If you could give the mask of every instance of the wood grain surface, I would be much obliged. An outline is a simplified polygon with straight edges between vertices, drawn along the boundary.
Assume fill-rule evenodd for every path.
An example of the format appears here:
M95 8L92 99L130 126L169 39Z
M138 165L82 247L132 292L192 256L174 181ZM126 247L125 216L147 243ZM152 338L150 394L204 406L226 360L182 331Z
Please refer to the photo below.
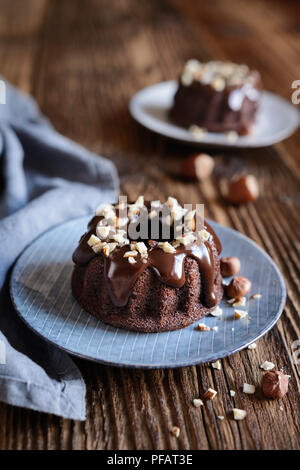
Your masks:
M191 152L190 148L166 140L142 128L131 119L128 112L128 99L141 88L159 81L177 77L185 60L194 56L200 59L228 59L247 64L260 70L266 88L290 99L292 81L300 78L300 3L295 1L268 1L216 0L212 1L174 0L99 0L0 0L0 54L1 74L9 81L34 95L42 109L59 131L96 152L112 159L116 164L121 177L122 193L127 193L132 200L141 192L148 198L163 198L170 194L185 202L204 202L208 216L249 236L268 252L280 268L286 280L288 299L284 313L277 325L259 342L256 350L246 350L222 360L222 370L213 370L209 364L181 369L148 371L124 370L76 360L87 382L87 420L83 423L0 404L0 449L300 449L299 366L293 363L292 343L300 337L299 312L300 185L299 181L300 131L284 142L269 148L247 151L216 151L216 169L212 178L201 184L184 183L176 174L182 158ZM260 384L262 373L258 366L265 360L271 361L291 376L289 394L280 401L267 400L258 392L255 396L243 394L241 390L243 383ZM225 180L240 170L251 172L259 178L261 197L257 202L238 208L226 204L220 194ZM217 399L198 409L192 407L192 400L202 394L210 385L218 391ZM232 419L231 411L234 406L247 410L247 419L238 423ZM181 428L180 438L174 438L170 432L175 424ZM236 397L230 398L229 389L237 390ZM225 415L221 422L217 415Z

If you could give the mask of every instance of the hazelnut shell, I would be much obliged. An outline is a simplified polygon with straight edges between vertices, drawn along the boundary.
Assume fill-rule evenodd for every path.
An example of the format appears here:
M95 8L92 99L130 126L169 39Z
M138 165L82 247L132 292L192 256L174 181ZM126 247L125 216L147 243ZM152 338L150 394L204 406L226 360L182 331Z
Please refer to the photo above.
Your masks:
M234 204L246 204L253 201L257 199L259 195L259 188L257 180L253 175L245 175L233 179L229 185L227 196L228 201Z
M269 398L279 399L283 397L287 393L288 389L289 381L288 377L280 371L269 371L263 376L261 386L262 384L262 389L265 396Z
M236 257L225 257L221 258L220 263L221 273L223 277L235 276L240 270L240 260Z
M214 161L212 157L203 153L195 154L185 159L182 165L181 171L184 178L191 180L197 180L201 181L204 180L210 176L213 170L214 166Z

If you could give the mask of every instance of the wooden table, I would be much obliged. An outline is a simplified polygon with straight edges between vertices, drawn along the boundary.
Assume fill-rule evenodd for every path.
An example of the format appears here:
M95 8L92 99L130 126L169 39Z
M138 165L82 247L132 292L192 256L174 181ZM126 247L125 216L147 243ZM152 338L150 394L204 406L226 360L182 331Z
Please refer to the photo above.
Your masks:
M59 131L89 148L112 159L116 164L120 174L123 194L127 193L131 199L142 193L148 198L163 198L170 194L185 202L204 202L208 216L249 236L268 252L281 269L286 281L288 296L286 308L278 324L259 342L256 351L245 350L221 361L223 370L217 371L206 365L175 370L140 371L119 369L76 360L87 382L87 421L83 423L0 404L0 449L299 449L300 440L299 387L299 366L293 363L291 344L300 337L299 310L300 185L299 181L300 133L271 148L247 151L219 151L215 152L216 170L212 178L201 184L186 184L174 175L183 157L192 152L189 148L166 140L143 129L132 120L128 112L128 101L134 92L145 86L176 77L186 59L196 56L200 59L228 59L247 64L260 70L266 88L290 99L292 81L300 78L300 24L300 4L294 1L268 1L216 0L212 1L122 0L114 1L0 0L0 56L1 72L9 81L35 96L42 109ZM236 423L230 416L232 405L229 389L241 389L243 382L259 384L262 373L258 365L268 359L292 376L288 395L281 402L264 399L260 394L254 397L237 392L235 405L247 410L247 419ZM242 169L258 176L262 195L256 203L238 208L226 204L221 196L222 181ZM199 410L191 406L192 399L202 394L209 385L218 390L218 398ZM169 432L176 423L182 429L178 440ZM224 421L217 420L217 415L225 415Z

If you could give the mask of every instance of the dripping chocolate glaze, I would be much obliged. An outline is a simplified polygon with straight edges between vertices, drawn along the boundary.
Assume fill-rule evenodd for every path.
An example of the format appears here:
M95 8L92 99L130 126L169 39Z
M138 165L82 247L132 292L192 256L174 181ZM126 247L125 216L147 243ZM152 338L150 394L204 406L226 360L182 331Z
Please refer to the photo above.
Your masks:
M130 264L127 258L123 257L124 253L130 249L129 245L118 247L106 258L102 252L96 255L87 242L92 234L96 234L96 227L102 216L94 216L88 225L88 230L81 238L78 246L73 254L73 260L76 265L87 265L95 256L102 256L104 260L105 277L112 301L117 306L124 306L127 304L131 291L137 278L148 268L152 269L155 274L160 281L168 285L175 287L182 287L185 282L184 261L187 256L192 258L197 261L205 289L203 300L206 307L210 308L216 305L215 284L215 273L212 249L212 243L214 243L219 254L222 248L219 240L212 228L205 222L206 230L212 235L213 241L198 241L188 246L179 246L174 254L165 253L162 249L157 246L147 246L148 250L148 258L144 263L139 255L136 259L136 264Z

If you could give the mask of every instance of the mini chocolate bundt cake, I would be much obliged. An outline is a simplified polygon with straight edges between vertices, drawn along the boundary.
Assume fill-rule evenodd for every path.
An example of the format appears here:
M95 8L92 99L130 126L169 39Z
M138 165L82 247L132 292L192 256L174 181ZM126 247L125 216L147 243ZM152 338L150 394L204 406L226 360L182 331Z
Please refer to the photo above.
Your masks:
M223 292L220 271L219 254L222 248L218 238L207 222L197 232L196 211L183 208L174 198L169 198L165 205L156 200L146 204L141 195L134 204L120 203L114 206L109 204L99 208L88 226L88 230L82 237L73 255L73 260L75 264L72 279L72 291L74 296L84 309L102 321L113 326L143 332L157 332L177 329L185 327L211 312L221 300Z
M179 80L179 84L170 113L171 119L181 126L188 128L195 126L200 127L203 131L218 132L234 131L241 135L250 133L254 124L262 85L259 71L249 69L247 65L239 65L229 62L212 61L207 63L201 63L197 60L191 59L186 64Z

